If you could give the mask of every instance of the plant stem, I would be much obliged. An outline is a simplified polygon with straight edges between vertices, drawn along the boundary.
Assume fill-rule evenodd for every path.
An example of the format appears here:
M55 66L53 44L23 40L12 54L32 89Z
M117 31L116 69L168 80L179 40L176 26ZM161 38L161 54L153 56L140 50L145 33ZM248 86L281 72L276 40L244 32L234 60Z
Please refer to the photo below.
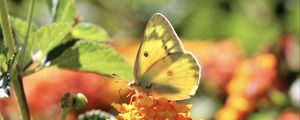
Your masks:
M62 109L62 111L61 115L60 120L65 120L68 112L71 110L69 109Z
M24 45L23 43L22 48L23 50L21 51L22 53L20 57L20 66L24 67L23 66L27 63L24 62L26 58L25 57L27 50L28 40L30 36L31 28L32 20L33 16L33 12L34 8L35 0L30 0L30 4L29 9L30 7L27 17L27 22L28 20L27 28L24 40ZM22 76L24 77L23 72L22 70L20 71ZM32 44L31 42L30 44Z
M0 5L1 23L1 27L2 25L4 39L9 48L8 55L9 59L16 51L16 49L12 34L12 32L10 24L8 17L7 4L6 0L0 0ZM17 98L21 112L21 113L23 120L30 120L29 112L24 91L21 77L18 77L18 74L15 74L17 69L14 67L13 66L10 76L11 79L14 87ZM17 67L18 69L18 66Z
M4 39L6 43L7 44L9 49L8 52L8 57L12 57L12 56L16 50L15 47L14 41L12 35L11 27L8 20L8 14L6 4L7 6L6 0L0 0L0 11L2 24L0 25L2 26Z

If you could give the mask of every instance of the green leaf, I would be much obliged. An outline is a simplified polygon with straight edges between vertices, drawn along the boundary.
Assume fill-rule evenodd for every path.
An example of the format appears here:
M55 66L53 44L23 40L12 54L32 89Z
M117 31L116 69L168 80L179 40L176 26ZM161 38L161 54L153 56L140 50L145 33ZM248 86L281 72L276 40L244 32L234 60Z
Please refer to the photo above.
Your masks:
M27 22L22 20L22 19L15 17L10 17L11 25L12 28L18 37L21 42L23 42L25 37L28 25L28 23ZM35 29L37 29L35 25L34 24L31 28L31 32L29 33L34 33L32 32L37 30Z
M16 35L17 39L17 48L22 47L23 50L24 50L23 46L25 43L25 38L28 25L29 24L25 21L19 18L15 17L10 17L11 25L11 26L13 30ZM32 40L31 42L34 33L37 29L38 28L34 25L32 25L29 34L29 41L28 39L29 44L27 44L27 46L26 51L23 51L20 53L25 55L23 59L21 64L20 62L20 65L23 69L31 60L31 51L33 44Z
M62 23L55 23L47 26L42 27L35 32L37 33L34 33L34 36L32 40L28 40L31 41L33 41L34 45L32 52L36 53L36 52L40 51L42 52L42 56L40 57L43 57L51 50L55 47L65 42L67 40L65 39L64 39L71 30L71 26L70 24Z
M76 16L76 12L75 7L74 0L58 0L54 17L54 22L62 22L73 23Z
M280 32L280 26L278 22L274 20L275 21L271 21L264 23L259 24L254 21L252 21L240 14L233 15L230 25L232 27L228 27L228 33L232 36L234 37L234 41L242 48L247 55L252 55L257 51L262 49L266 46L270 46L278 39Z
M77 25L76 25L72 31L72 36L75 38L91 40L103 41L108 39L108 35L106 31L102 28L96 25L87 23L81 23Z
M115 74L125 78L131 80L133 79L133 75L132 68L125 61L121 56L110 47L106 45L103 44L90 41L79 41L75 43L75 45L67 49L56 59L52 61L52 64L57 66L61 68L63 68L81 71L86 72L91 72L101 74L101 75L112 76L112 74Z

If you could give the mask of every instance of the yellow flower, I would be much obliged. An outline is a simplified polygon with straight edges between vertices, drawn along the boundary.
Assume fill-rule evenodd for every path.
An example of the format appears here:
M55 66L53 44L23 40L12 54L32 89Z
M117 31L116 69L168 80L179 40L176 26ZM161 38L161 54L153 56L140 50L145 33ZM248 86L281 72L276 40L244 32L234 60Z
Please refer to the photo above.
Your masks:
M141 94L139 94L137 98L135 100L128 104L121 104L113 103L112 106L118 110L120 112L117 118L119 120L192 120L189 116L190 105L183 104L179 104L174 101L170 101L165 98L160 98L156 99L152 96L148 96Z

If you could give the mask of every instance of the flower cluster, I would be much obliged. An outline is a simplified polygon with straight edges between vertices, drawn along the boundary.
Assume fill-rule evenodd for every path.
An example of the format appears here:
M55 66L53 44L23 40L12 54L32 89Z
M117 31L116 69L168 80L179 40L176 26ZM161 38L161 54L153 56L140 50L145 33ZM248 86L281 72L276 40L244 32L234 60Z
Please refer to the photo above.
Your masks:
M276 77L276 59L274 55L270 53L264 53L260 54L253 59L248 59L240 63L236 69L233 77L227 85L227 89L228 95L225 106L217 113L217 120L229 119L233 120L242 119L256 107L257 102L273 84Z
M174 101L170 101L165 98L160 98L156 99L152 96L148 96L141 94L139 94L137 98L129 104L119 104L113 103L112 106L117 109L120 113L117 117L118 120L166 120L164 119L173 120L192 120L189 116L190 105L183 104L179 104Z

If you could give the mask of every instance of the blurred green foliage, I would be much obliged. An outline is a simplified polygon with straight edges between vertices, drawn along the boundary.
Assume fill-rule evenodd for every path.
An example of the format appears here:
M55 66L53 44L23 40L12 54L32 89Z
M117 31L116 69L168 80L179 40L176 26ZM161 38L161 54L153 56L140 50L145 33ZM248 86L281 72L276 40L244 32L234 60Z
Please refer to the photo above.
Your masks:
M131 67L127 64L123 58L109 46L104 42L109 39L107 32L101 27L88 22L82 23L76 19L77 10L75 8L75 4L74 0L60 0L55 2L51 0L45 1L40 1L36 4L38 10L34 10L35 15L40 14L41 11L50 13L48 17L50 23L40 24L33 24L29 32L27 32L28 22L22 19L26 13L22 11L19 17L18 15L22 7L15 8L14 6L28 6L28 1L15 1L11 2L10 7L12 13L10 19L15 39L17 44L16 48L22 48L22 54L24 58L21 58L20 65L25 75L29 75L46 67L50 66L54 66L67 69L71 69L79 71L92 72L108 76L112 76L114 74L124 77L127 79L133 79L133 75ZM50 8L48 9L44 9L38 5L43 5ZM35 17L33 23L40 20L39 18ZM1 51L4 50L3 42L1 42ZM28 40L25 39L28 33ZM0 56L3 56L3 52L1 52ZM12 14L17 11L17 14Z
M122 77L133 80L133 74L131 68L119 54L106 44L109 37L116 38L142 38L145 26L149 19L154 13L159 12L163 13L170 21L175 28L180 37L186 38L190 40L216 40L227 39L235 41L244 51L248 55L252 55L264 49L279 43L280 36L289 35L295 38L299 41L300 35L299 14L299 0L267 0L263 1L259 0L188 0L184 1L176 0L124 0L120 1L114 0L107 1L101 0L78 0L75 2L72 0L62 0L57 4L51 0L45 1L37 1L34 12L34 24L29 34L29 38L28 51L25 51L26 57L25 63L34 62L31 57L40 51L43 51L39 63L42 67L46 67L48 63L53 66L69 69L87 72L92 72L108 76L115 74ZM9 6L11 17L10 18L18 46L22 46L26 35L27 21L25 20L28 8L28 1L22 0L10 0ZM260 109L250 115L249 120L266 119L272 119L279 112L271 109L282 107L287 104L287 96L282 92L276 91L272 91L269 96L274 107L270 107L268 102L265 106L268 111L264 111ZM3 54L5 49L3 43L1 33L0 35L0 50ZM3 65L6 58L0 53L0 64ZM210 103L213 109L217 109L216 101ZM99 119L98 111L97 114L91 114L92 118ZM207 104L210 100L204 101L202 97L203 104ZM28 64L23 64L24 68Z
M287 0L283 1L273 0L267 0L263 1L259 0L189 0L184 1L176 0L154 0L150 1L146 0L125 0L119 1L113 0L109 1L97 0L77 0L76 5L77 13L83 21L95 23L103 27L114 37L128 37L141 38L146 23L151 15L157 12L160 12L166 15L174 26L180 37L199 40L208 39L216 40L221 39L231 39L241 46L248 55L250 55L258 50L264 49L265 46L273 46L281 35L284 33L289 33L298 38L299 38L299 0ZM20 10L24 10L26 1L18 0L12 0L15 2L11 2L11 9L14 9L13 15L22 16L24 17L26 13L18 11ZM49 17L42 6L46 6L44 2L40 0L38 9L42 9L35 16L39 23L43 24L47 22L46 18ZM74 8L67 7L61 8L66 10Z
M289 33L298 38L299 40L299 0L267 0L263 1L259 0L188 0L184 1L174 0L127 0L119 1L113 0L109 1L97 0L77 0L75 6L82 21L95 23L103 27L114 37L128 37L141 38L145 26L150 16L157 12L161 12L168 17L175 28L180 37L198 40L208 39L213 40L226 39L230 39L234 40L243 48L245 53L252 54L259 50L263 49L267 46L271 46L277 43L280 36L284 33ZM10 9L13 15L24 17L22 10L26 9L25 5L26 1L20 0L12 0ZM36 20L43 24L48 22L47 18L49 13L44 13L46 4L42 1L40 1L37 6L40 11L35 14ZM58 9L75 9L71 6L61 8L57 6ZM75 12L70 15L74 16Z
M286 4L286 15L284 15L284 21L285 27L283 28L287 29L287 33L288 32L295 35L297 37L298 43L300 39L300 27L299 23L300 19L300 7L299 0L287 0L285 6Z

